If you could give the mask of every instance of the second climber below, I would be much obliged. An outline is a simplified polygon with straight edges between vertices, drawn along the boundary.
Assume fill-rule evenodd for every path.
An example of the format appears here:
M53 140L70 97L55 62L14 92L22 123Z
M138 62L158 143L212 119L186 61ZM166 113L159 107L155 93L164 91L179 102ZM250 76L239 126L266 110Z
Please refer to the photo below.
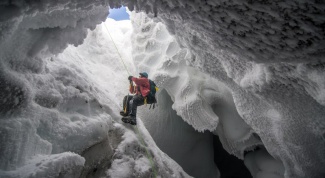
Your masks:
M123 102L123 109L124 110L119 113L123 116L122 120L123 122L133 124L131 125L136 125L137 121L136 122L137 107L143 105L144 105L146 99L150 100L149 96L150 90L150 85L148 77L148 75L146 72L143 72L139 73L139 78L134 77L129 75L128 79L130 82L130 93L135 95L128 95L124 97ZM133 83L134 81L135 85L134 87Z

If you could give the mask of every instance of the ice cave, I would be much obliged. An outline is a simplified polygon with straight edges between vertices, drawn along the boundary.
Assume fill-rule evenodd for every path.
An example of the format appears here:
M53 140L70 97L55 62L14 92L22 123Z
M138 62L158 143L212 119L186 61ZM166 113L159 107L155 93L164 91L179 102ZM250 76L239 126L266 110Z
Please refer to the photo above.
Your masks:
M0 178L131 178L135 177L148 178L320 178L325 178L325 2L321 0L177 0L58 0L25 1L21 0L5 0L0 2ZM124 96L129 94L128 76L137 76L141 71L146 71L159 88L156 107L152 109L147 105L138 107L137 126L123 123L119 114ZM126 6L131 19L119 21L108 18L109 10Z

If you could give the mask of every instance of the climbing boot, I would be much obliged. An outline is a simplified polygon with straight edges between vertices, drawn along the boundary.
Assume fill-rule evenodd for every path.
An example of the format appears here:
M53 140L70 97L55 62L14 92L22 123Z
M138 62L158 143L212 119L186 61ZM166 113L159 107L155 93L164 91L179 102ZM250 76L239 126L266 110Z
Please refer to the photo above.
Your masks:
M131 119L130 124L132 125L136 125L137 124L136 119L137 118L133 116L133 118L131 115Z
M124 117L129 115L122 110L121 112L120 110L120 115Z
M136 125L136 117L134 116L126 116L122 118L122 121L126 123L130 123L132 125Z

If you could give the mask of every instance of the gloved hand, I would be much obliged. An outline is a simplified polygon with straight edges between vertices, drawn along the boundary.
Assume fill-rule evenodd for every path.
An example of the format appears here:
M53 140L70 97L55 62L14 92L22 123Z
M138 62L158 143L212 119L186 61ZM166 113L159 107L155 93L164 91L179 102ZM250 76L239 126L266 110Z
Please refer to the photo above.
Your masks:
M134 76L129 76L128 79L130 81L132 81L132 77Z

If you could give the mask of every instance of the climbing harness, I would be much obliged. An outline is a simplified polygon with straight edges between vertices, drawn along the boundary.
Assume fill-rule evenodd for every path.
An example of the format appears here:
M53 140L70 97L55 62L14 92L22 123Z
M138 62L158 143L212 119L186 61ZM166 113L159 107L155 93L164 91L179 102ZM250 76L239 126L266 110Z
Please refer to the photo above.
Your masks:
M154 175L154 178L158 177L157 176L157 173L153 159L150 153L147 148L143 138L137 126L138 125L134 125L135 129L139 138L142 143L140 144L143 144L146 151L147 158L149 159ZM114 45L124 66L124 67L127 72L129 76L130 74L127 68L115 43L104 21L104 25ZM124 113L128 112L127 111L127 104L128 103L125 103ZM128 102L129 95L128 93L126 100ZM132 82L130 82L130 87L133 87ZM146 101L147 96L145 99L145 103Z

